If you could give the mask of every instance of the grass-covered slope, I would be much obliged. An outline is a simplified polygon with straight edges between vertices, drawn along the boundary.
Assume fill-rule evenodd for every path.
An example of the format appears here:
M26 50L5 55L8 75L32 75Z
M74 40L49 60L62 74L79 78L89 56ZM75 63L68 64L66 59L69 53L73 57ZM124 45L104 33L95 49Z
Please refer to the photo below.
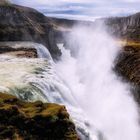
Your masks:
M0 93L0 140L78 140L77 134L74 125L70 119L68 114L64 106L59 105L55 104L50 104L48 103L44 104L40 101L32 103L28 103L23 101L18 100L16 97L9 95Z

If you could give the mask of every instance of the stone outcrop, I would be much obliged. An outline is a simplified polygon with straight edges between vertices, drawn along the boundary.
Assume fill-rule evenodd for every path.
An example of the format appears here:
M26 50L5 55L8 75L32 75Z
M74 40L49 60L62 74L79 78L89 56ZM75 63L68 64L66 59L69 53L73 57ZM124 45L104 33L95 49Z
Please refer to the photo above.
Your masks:
M78 140L78 137L73 123L70 119L65 107L60 105L47 103L43 103L39 101L33 103L29 103L22 101L18 100L16 97L6 94L0 93L0 139L3 140Z

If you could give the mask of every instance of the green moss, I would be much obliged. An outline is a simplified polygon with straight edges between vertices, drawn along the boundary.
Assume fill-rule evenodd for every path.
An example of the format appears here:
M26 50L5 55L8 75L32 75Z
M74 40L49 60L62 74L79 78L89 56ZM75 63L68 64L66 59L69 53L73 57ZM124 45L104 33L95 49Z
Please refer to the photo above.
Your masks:
M11 95L0 93L0 139L5 139L18 140L20 137L20 140L28 139L33 140L39 140L37 139L44 140L78 140L78 137L73 123L70 119L65 107L60 105L48 103L43 103L40 101L35 102L31 103L32 102L26 102L19 100L15 97Z

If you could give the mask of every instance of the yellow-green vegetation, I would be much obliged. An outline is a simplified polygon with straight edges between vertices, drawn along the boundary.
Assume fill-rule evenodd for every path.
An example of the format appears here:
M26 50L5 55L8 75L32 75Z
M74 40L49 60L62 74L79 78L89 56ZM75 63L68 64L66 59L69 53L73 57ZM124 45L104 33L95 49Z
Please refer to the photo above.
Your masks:
M140 47L140 42L132 41L127 41L126 44L127 46Z
M126 46L136 47L140 47L140 41L136 41L124 40L120 40L122 41L118 41L121 45L125 47Z
M20 139L21 140L27 139L32 140L78 140L78 137L74 125L70 119L65 107L61 105L54 104L48 103L42 103L41 101L33 102L35 103L26 102L19 100L15 97L11 95L0 93L0 139L5 139L16 140Z

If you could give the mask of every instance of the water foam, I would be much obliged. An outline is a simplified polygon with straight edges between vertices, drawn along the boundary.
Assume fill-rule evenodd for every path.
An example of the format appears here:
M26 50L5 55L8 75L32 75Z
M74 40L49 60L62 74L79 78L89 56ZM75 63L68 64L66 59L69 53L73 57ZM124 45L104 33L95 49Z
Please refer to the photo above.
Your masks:
M84 111L84 112L91 122L91 131L96 126L104 135L107 140L139 140L140 137L139 132L138 115L137 106L132 97L130 93L130 88L128 84L122 82L116 75L113 70L115 58L116 58L119 52L121 47L116 43L114 39L110 37L102 26L93 30L92 28L85 27L81 27L76 26L68 36L66 39L67 41L67 46L66 50L61 43L58 45L62 51L62 55L61 62L57 63L56 68L59 73L61 77L67 84L70 88L74 95L74 96L81 107Z

